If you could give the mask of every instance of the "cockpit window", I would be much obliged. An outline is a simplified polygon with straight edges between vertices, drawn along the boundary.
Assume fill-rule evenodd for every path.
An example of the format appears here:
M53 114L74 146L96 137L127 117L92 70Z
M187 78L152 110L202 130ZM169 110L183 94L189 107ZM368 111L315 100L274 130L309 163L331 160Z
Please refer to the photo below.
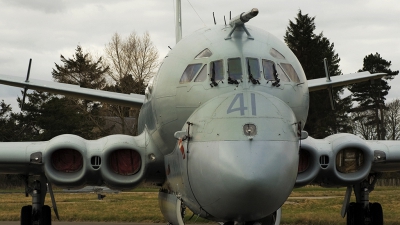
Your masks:
M242 73L241 59L239 58L232 58L228 59L228 70L229 78L232 80L238 80L242 79L242 77L243 71Z
M264 78L267 80L276 80L276 78L280 79L280 81L287 82L291 81L289 79L280 66L275 64L274 62L269 60L263 59L262 62L263 66Z
M277 67L276 65L276 69L278 74L278 78L282 81L286 82L290 82L289 78L288 77L279 64L278 65Z
M249 77L250 80L255 79L255 80L259 80L261 75L260 72L259 60L255 58L247 58L247 69Z
M274 58L281 59L285 59L285 58L280 52L273 48L271 48L270 53Z
M277 73L275 65L273 61L263 59L262 62L264 77L265 79L269 81L273 81L276 80L275 74Z
M210 57L212 54L212 52L207 48L205 49L198 54L195 58L195 59L206 58Z
M202 65L203 64L199 63L197 64L192 64L188 65L183 73L179 82L182 83L187 83L191 81L200 69Z
M194 82L201 82L205 80L206 80L207 74L207 65L204 65L203 67L196 78L195 78Z
M217 60L219 61L214 61L210 63L210 69L211 81L218 81L223 80L224 76L223 64L223 60Z
M286 73L290 78L293 82L300 83L299 77L298 76L292 65L287 63L282 63L280 64Z

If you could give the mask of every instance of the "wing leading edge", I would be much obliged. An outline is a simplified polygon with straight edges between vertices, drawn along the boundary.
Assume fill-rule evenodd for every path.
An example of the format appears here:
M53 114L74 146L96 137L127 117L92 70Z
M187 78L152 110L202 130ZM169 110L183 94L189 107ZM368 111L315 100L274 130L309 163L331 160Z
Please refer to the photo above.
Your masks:
M330 81L325 78L323 78L308 80L308 84L309 92L321 90L326 89L333 87L343 86L355 83L359 83L362 82L381 78L385 76L387 74L383 73L377 73L371 74L368 72L361 72L352 74L347 74L336 76L334 76L330 77Z
M127 95L127 94L118 93L92 89L79 87L78 85L74 85L41 80L33 79L28 80L30 81L25 81L24 78L20 77L5 75L0 75L0 84L30 89L47 92L74 97L87 99L104 102L112 104L116 104L131 107L141 107L145 99L144 95L134 94Z

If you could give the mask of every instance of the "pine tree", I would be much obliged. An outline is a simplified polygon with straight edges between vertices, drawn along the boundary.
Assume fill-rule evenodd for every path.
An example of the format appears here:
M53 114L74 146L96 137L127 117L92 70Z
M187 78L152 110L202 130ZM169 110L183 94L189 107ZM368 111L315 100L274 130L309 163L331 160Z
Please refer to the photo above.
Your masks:
M29 101L24 104L24 110L19 113L14 114L15 118L19 123L24 124L25 128L21 135L25 141L45 141L62 134L75 134L88 139L99 138L93 130L97 127L87 119L84 114L79 112L74 107L70 107L68 99L59 97L56 95L44 92L33 91L35 92L26 95ZM21 98L17 100L21 103Z
M66 58L61 54L60 59L63 64L59 65L55 62L55 69L53 69L52 74L55 81L65 83L78 85L81 87L95 89L103 89L107 86L106 76L109 71L109 67L104 65L101 56L96 60L88 53L84 53L81 47L78 44L73 58ZM105 121L101 114L102 107L102 103L95 101L78 99L69 97L64 97L68 100L63 102L76 112L85 116L87 121L91 121L89 127L97 127L98 133L96 134L101 134L100 136L96 135L90 136L91 139L106 135L108 131L104 129Z
M313 79L325 77L325 72L323 60L326 58L329 66L328 69L330 76L340 75L341 71L339 68L340 57L334 52L334 44L329 41L322 33L318 34L314 34L315 28L315 17L311 17L306 14L302 14L300 9L294 22L290 21L284 37L284 41L297 57L301 64L308 79ZM351 106L351 100L347 98L344 102L340 100L340 94L344 90L341 88L333 89L336 110L332 110L328 92L320 91L310 93L309 113L305 127L311 136L318 138L322 138L334 133L343 132L348 132L351 128L348 124L349 119L348 112Z
M55 63L55 68L52 72L53 77L57 82L64 83L79 85L81 87L95 89L102 89L106 84L105 74L108 72L109 68L102 66L102 57L95 61L94 61L89 53L84 54L82 48L78 44L75 54L71 60L71 58L67 59L62 55L60 55L60 59L63 65L59 65Z
M5 103L3 99L0 103L0 142L5 142L18 141L18 134L20 129L19 128L12 115L12 109L10 105Z
M352 109L353 112L371 111L372 112L366 115L363 119L367 121L366 124L368 126L375 126L376 134L374 139L385 139L386 134L384 118L384 111L386 107L385 104L386 96L391 87L389 85L387 81L392 79L400 72L390 70L391 62L384 59L377 52L376 54L371 54L366 56L363 61L363 68L358 72L364 71L368 71L371 73L387 73L386 78L370 82L364 82L352 85L349 89L352 93L354 100L358 102L358 106Z

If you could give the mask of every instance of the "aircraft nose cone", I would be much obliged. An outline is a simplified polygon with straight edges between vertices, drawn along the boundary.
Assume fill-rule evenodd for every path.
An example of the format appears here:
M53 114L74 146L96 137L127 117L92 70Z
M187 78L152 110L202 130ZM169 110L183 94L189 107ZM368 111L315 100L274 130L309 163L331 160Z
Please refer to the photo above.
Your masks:
M295 182L297 174L298 152L298 143L285 141L223 141L225 142L202 143L193 144L190 157L207 162L206 166L201 168L194 164L189 164L189 176L197 179L191 179L191 185L194 195L203 209L214 217L237 221L250 221L262 218L270 214L279 208L284 202L290 194Z
M278 209L286 200L294 186L297 176L299 143L297 133L297 119L291 108L284 102L274 96L263 93L248 91L229 93L216 97L199 107L188 119L193 125L190 130L192 137L186 146L188 154L183 165L188 180L183 185L190 185L188 196L193 195L187 201L194 199L201 208L213 217L226 221L237 221L241 222L258 220L269 215Z

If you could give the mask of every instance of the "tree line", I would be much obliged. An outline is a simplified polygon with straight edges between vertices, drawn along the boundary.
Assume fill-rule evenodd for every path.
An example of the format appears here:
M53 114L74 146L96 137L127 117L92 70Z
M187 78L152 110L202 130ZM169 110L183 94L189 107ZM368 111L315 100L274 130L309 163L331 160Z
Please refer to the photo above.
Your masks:
M399 100L385 104L386 97L390 88L388 81L392 80L399 72L390 70L391 62L383 59L379 53L372 53L364 56L362 68L357 72L366 71L373 73L378 73L382 72L388 75L382 79L350 85L347 87L333 88L332 93L336 109L332 111L329 94L325 91L310 92L309 115L304 129L314 138L323 138L332 134L339 133L353 133L367 140L376 139L382 140L387 139L397 140L400 137L399 114L397 107ZM323 60L326 58L329 66L328 71L331 76L342 75L339 65L340 60L339 56L334 49L334 43L330 43L329 39L322 34L315 34L315 18L302 13L300 9L294 21L290 21L284 37L285 42L298 58L308 79L313 79L325 77L325 69ZM342 97L344 88L347 88L352 93L348 96Z
M94 139L114 133L136 135L136 124L134 120L138 117L139 109L125 107L88 100L76 99L37 91L27 94L28 101L24 105L19 97L18 101L22 112L14 113L8 103L0 102L0 141L39 141L48 140L55 136L65 133L77 134L87 139ZM332 134L341 132L354 133L365 139L387 139L396 140L400 138L399 111L399 99L385 104L386 97L390 88L389 82L400 72L390 70L391 62L383 59L379 53L372 53L365 56L360 71L368 71L372 73L383 72L389 74L382 79L371 82L365 82L333 89L332 93L336 110L332 110L328 93L322 90L310 93L309 115L304 129L314 138L323 138ZM105 47L103 56L97 58L85 51L78 45L71 59L60 55L61 64L55 63L52 73L54 81L79 85L83 87L125 93L133 93L144 94L147 83L158 66L158 52L152 42L149 34L138 35L134 32L125 38L116 33ZM308 79L321 78L325 76L324 59L326 58L329 66L328 71L331 76L338 76L342 74L339 55L335 52L334 45L323 33L316 34L315 18L303 13L299 10L294 20L290 20L283 39L299 60ZM352 93L348 96L343 97L344 87Z
M139 109L126 107L89 100L79 99L38 91L34 91L26 95L28 101L23 104L21 97L17 99L21 112L13 112L9 104L1 100L0 105L0 141L6 142L15 141L45 141L64 133L75 134L87 139L95 139L112 134L117 133L136 135L137 126L136 119L139 113ZM79 85L81 87L129 94L133 93L144 94L147 83L158 66L158 51L155 47L148 33L139 35L134 32L124 39L117 32L112 36L111 40L105 47L103 56L97 58L85 51L78 45L71 59L60 55L61 64L55 63L52 73L53 79L57 82Z
M0 103L0 142L23 141L46 141L58 135L67 133L75 134L87 139L96 139L110 134L117 133L136 135L137 126L135 120L138 116L139 109L56 95L49 93L34 91L27 94L27 102L23 103L20 97L17 100L22 111L14 113L9 105L3 99ZM372 53L365 56L360 71L368 71L372 73L383 72L389 74L385 78L372 82L366 82L333 89L332 93L336 110L332 110L328 93L324 91L310 92L309 115L304 129L314 138L323 138L332 134L342 132L353 133L367 140L376 139L400 140L400 99L385 104L386 97L390 88L389 82L400 72L390 70L391 62L382 58L379 53ZM105 47L103 56L97 57L83 50L82 46L78 45L72 58L67 58L60 54L60 64L55 63L52 73L53 79L58 82L78 85L82 87L124 93L133 93L144 94L147 83L154 73L159 64L158 59L158 52L151 40L150 36L147 32L140 36L134 32L124 39L116 32ZM321 78L325 76L325 72L323 60L327 58L329 75L334 76L341 75L339 55L334 51L334 44L322 33L316 34L315 18L302 13L300 9L294 20L290 20L283 39L299 60L308 79ZM15 176L1 176L2 181L15 185ZM350 96L343 97L344 87L351 91Z

